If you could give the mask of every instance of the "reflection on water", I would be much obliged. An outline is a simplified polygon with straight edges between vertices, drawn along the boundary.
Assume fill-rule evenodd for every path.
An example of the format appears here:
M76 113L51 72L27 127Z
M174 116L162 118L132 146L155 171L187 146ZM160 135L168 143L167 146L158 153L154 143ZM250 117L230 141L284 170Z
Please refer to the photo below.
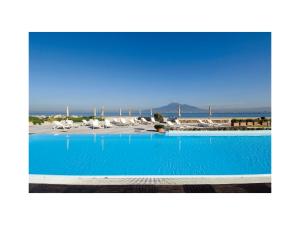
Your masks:
M179 136L178 141L178 150L181 151L181 138Z
M66 148L68 152L69 148L69 144L70 140L69 139L69 135L66 135Z
M96 134L93 134L93 142L96 143Z
M105 137L101 136L101 151L104 151L104 138Z

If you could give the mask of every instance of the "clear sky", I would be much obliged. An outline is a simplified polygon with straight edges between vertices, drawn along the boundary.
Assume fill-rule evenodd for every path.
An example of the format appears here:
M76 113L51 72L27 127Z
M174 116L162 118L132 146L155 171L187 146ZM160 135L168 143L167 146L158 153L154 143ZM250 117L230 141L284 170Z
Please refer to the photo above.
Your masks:
M235 107L240 108L270 107L271 103L271 33L29 33L29 55L30 111L64 111L67 104L75 111L87 111L94 107L99 107L103 105L108 109L116 109L120 107L142 108L157 107L173 102L193 105L203 108L210 104L217 108Z

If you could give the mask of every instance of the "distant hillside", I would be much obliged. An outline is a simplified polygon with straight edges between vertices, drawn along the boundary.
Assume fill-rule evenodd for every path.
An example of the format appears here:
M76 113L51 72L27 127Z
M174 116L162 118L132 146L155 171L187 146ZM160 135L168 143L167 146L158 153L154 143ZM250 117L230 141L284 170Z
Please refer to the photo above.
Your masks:
M156 108L153 108L153 112L170 113L177 113L178 111L178 109L179 103L170 103L170 104ZM208 109L201 109L197 107L185 104L180 104L181 112L184 113L207 113Z

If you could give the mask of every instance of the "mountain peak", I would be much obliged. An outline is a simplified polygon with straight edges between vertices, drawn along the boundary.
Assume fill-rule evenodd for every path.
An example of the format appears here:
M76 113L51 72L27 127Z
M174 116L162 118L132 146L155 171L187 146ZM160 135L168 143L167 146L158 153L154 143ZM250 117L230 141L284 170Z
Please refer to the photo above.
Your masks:
M184 113L200 113L207 112L207 110L201 109L197 107L185 104L183 104L175 102L172 102L168 104L167 105L156 108L153 109L154 112L169 113L174 113L178 112L178 106L180 105L181 112Z

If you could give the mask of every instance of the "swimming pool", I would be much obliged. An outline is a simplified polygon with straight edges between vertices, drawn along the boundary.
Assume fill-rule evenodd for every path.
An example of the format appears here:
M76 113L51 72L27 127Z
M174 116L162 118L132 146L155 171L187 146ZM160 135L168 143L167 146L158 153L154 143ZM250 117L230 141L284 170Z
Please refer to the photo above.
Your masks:
M93 176L167 176L234 175L248 175L271 174L271 135L268 133L258 135L254 132L244 136L237 132L238 135L228 135L218 132L218 135L203 135L199 136L183 135L145 134L116 134L112 135L88 134L61 134L57 135L47 134L35 134L29 136L29 175L60 175Z

